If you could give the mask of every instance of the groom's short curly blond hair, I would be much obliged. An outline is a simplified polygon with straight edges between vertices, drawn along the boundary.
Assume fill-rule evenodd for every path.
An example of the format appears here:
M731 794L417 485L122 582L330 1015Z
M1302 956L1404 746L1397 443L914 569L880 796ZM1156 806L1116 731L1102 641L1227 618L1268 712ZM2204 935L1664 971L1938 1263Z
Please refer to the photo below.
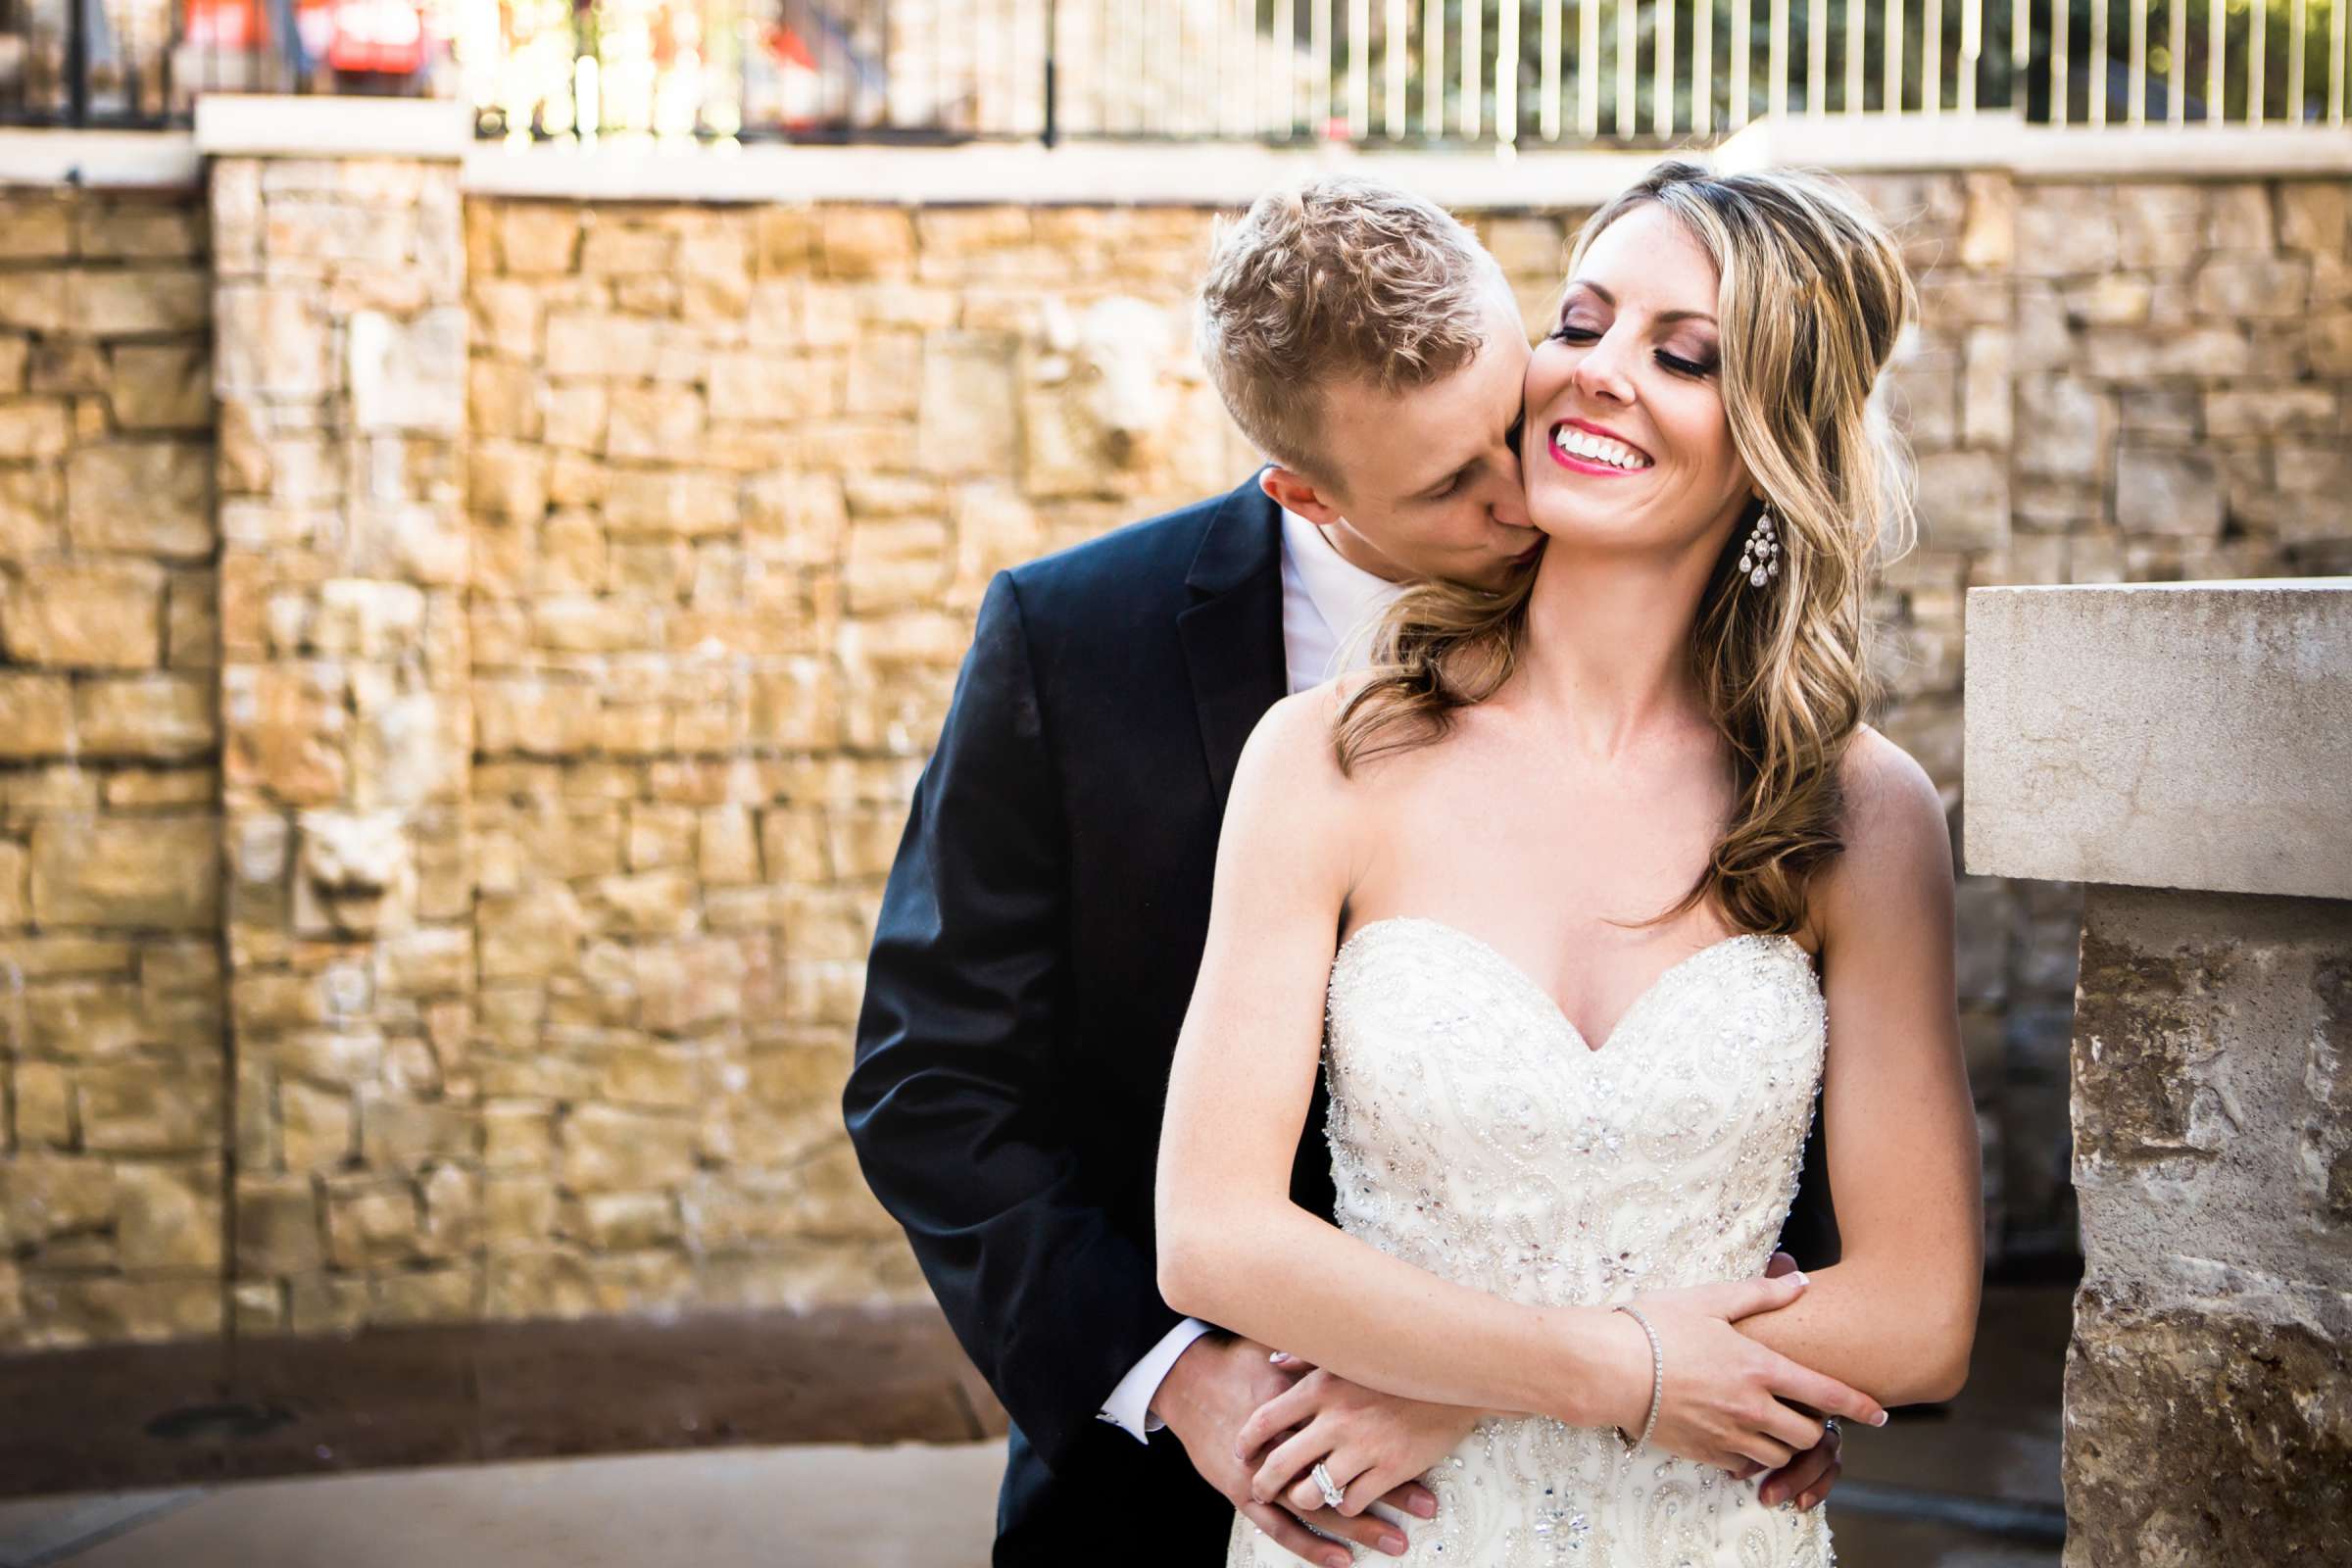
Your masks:
M1219 224L1199 301L1195 336L1207 372L1244 435L1267 458L1303 474L1319 477L1317 448L1324 388L1337 381L1360 380L1392 393L1436 382L1467 366L1487 340L1490 290L1507 291L1497 265L1468 228L1442 208L1412 193L1358 175L1322 175L1262 195L1241 220Z

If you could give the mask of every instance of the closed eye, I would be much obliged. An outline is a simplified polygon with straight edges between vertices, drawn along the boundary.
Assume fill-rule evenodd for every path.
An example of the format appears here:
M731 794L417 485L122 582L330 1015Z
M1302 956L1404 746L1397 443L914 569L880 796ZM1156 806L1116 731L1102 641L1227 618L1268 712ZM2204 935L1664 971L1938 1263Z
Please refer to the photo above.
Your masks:
M1659 349L1653 356L1662 367L1675 373L1693 378L1703 378L1714 373L1717 364L1694 362ZM1571 343L1589 343L1597 340L1600 334L1593 329L1563 324L1549 334L1551 339Z

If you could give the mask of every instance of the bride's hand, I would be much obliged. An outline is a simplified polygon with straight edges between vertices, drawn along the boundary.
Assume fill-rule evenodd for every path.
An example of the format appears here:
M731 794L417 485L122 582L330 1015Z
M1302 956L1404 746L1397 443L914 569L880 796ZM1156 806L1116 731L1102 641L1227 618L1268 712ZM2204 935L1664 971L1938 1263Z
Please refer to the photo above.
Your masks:
M1780 1277L1724 1283L1639 1297L1633 1302L1656 1330L1663 1360L1663 1387L1651 1442L1670 1453L1738 1473L1780 1468L1823 1439L1821 1420L1794 1405L1875 1426L1884 1424L1886 1414L1875 1398L1761 1346L1732 1326L1741 1318L1786 1306L1801 1294L1807 1282L1800 1272ZM1614 1313L1638 1345L1642 1370L1648 1372L1651 1347L1629 1316ZM1645 1396L1627 1434L1637 1433L1647 1408L1648 1376L1638 1379Z
M1347 1516L1360 1515L1371 1502L1383 1501L1425 1517L1421 1488L1407 1486L1444 1458L1468 1435L1483 1412L1469 1408L1411 1400L1368 1389L1315 1368L1254 1412L1237 1435L1237 1450L1247 1463L1271 1443L1250 1483L1253 1495L1303 1511L1327 1506L1310 1469L1320 1460L1345 1494L1336 1511Z

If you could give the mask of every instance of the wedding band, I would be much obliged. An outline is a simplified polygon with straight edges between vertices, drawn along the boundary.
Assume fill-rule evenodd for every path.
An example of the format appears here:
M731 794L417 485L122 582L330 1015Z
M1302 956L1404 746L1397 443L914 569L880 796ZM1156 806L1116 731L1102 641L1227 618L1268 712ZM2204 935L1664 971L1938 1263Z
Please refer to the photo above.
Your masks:
M1839 1418L1833 1414L1824 1418L1825 1433L1832 1434L1838 1434L1841 1430Z
M1320 1491L1326 1505L1336 1509L1344 1502L1345 1491L1337 1485L1324 1463L1318 1460L1311 1468L1310 1475Z

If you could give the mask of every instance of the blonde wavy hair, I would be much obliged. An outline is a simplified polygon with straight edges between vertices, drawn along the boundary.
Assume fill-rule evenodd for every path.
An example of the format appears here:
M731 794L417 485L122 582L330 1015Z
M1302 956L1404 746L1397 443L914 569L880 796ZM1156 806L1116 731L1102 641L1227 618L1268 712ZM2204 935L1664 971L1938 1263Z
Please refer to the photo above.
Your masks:
M1729 537L1701 595L1690 650L1693 671L1735 763L1736 804L1703 870L1678 904L1639 925L1663 922L1710 901L1738 930L1788 933L1804 925L1810 878L1842 848L1839 764L1876 693L1867 659L1866 592L1881 547L1906 548L1911 525L1908 455L1871 393L1918 301L1894 239L1857 197L1826 178L1776 171L1717 175L1688 162L1668 161L1603 207L1583 227L1570 262L1572 273L1600 232L1637 207L1656 202L1677 217L1717 268L1722 397L1734 443L1758 492ZM1447 732L1456 710L1489 698L1518 666L1534 571L1494 592L1435 581L1414 588L1394 605L1376 639L1373 669L1334 721L1334 747L1343 772L1384 753L1430 744ZM1758 590L1737 571L1737 559L1758 510L1769 506L1784 545L1780 577Z

